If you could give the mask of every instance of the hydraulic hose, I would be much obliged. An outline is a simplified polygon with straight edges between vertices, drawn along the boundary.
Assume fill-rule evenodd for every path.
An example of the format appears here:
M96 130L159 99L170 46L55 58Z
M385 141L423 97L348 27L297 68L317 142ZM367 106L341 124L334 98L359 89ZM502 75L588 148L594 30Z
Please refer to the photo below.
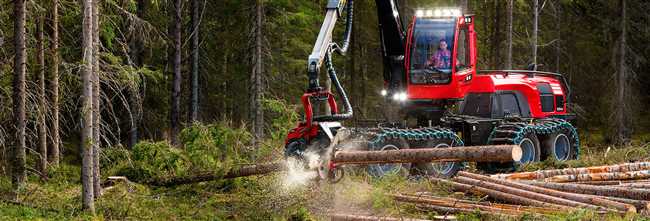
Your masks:
M337 91L340 97L343 101L345 112L343 113L331 115L326 115L318 116L314 117L314 121L320 122L325 121L338 121L350 119L353 117L353 110L347 95L338 78L335 70L333 66L331 49L326 52L326 66L329 76Z
M333 50L339 54L344 55L348 51L351 40L352 29L353 25L354 9L353 5L353 0L349 0L347 4L347 5L346 28L344 33L342 46L337 45L339 44L333 43L332 46L332 50Z

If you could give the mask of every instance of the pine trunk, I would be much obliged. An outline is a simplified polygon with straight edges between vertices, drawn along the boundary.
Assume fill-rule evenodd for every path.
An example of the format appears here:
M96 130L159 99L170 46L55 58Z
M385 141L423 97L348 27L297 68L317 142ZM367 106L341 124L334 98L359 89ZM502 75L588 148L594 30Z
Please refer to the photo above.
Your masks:
M546 182L566 182L589 181L602 181L621 180L625 180L646 179L650 178L650 170L643 170L641 171L618 172L610 173L590 173L574 175L562 175L550 177L545 179Z
M435 178L431 179L437 182L448 186L455 191L466 192L473 193L479 195L487 195L495 199L515 204L529 206L543 207L552 208L568 211L572 210L574 208L565 206L549 203L543 202L536 199L524 197L512 194L477 186L465 184L447 180Z
M256 0L255 10L254 39L255 43L254 52L253 72L251 77L252 95L250 109L251 109L252 129L254 138L254 144L256 148L263 137L263 125L264 121L261 101L262 99L262 86L263 64L262 48L263 46L263 34L262 30L263 26L263 18L264 14L263 3L261 0Z
M498 184L479 180L461 176L456 176L458 177L453 178L453 181L469 185L476 187L480 187L514 195L531 199L533 199L548 203L566 206L571 207L576 207L588 209L602 209L600 207L593 205L575 201L538 193L517 188L513 188L508 186Z
M330 217L330 221L428 221L430 220L414 219L399 217L375 216L358 215L352 214L351 214L331 214Z
M173 186L194 183L218 180L223 179L228 179L240 177L259 175L285 170L286 168L284 162L277 162L273 163L258 164L245 166L239 167L241 168L232 169L224 174L220 173L210 172L205 172L192 175L177 177L171 177L162 179L154 180L148 183L157 186Z
M493 178L486 176L460 171L457 176L461 176L486 182L489 182L514 188L546 195L565 199L583 203L588 204L600 206L607 208L613 208L625 212L636 212L636 208L632 205L617 202L597 197L563 192L551 189L548 189L526 184L518 183L511 181L504 180Z
M507 0L508 2L508 7L507 11L508 21L507 42L507 52L506 63L505 68L510 70L513 69L513 10L514 0Z
M557 190L565 192L568 192L593 195L626 198L631 199L642 200L646 200L650 199L650 190L642 189L632 189L628 187L604 186L599 186L580 184L558 183L543 182L533 181L519 181L521 182L533 185Z
M190 124L198 120L199 96L199 44L200 30L199 26L200 14L200 0L191 0L192 8L192 14L191 19L192 24L191 45L191 85L190 90L191 97L189 107L189 115L188 120Z
M92 32L93 40L93 69L92 73L93 81L92 103L93 117L93 157L93 195L96 199L101 195L100 166L99 159L101 151L101 138L100 140L101 132L101 95L100 72L101 74L100 65L100 60L99 21L99 0L94 0L92 7L93 12L92 16L93 27Z
M26 142L25 138L26 134L26 117L25 108L26 96L25 92L26 82L26 43L25 38L26 32L25 28L26 12L25 0L14 0L14 38L15 48L14 67L13 90L13 115L15 130L15 137L11 155L12 159L12 167L11 174L13 187L16 191L23 186L26 178L25 166L26 160Z
M93 42L93 0L83 0L82 47L82 66L81 75L83 83L82 107L81 114L82 129L81 148L82 166L81 170L82 188L82 204L84 209L94 214L94 197L93 174L93 147L94 143L93 138L93 102L92 98L93 92Z
M132 86L129 93L129 106L131 110L131 118L130 127L128 132L127 145L129 148L133 148L138 141L139 137L139 133L138 129L142 116L142 98L141 94L143 94L142 87L143 89L142 83L136 86ZM142 38L132 39L131 55L134 65L140 68L144 62L144 51L142 46L143 42ZM145 19L145 13L147 0L137 0L137 9L136 13L139 18ZM144 79L144 76L141 73L140 77L141 83Z
M500 174L492 175L492 177L501 179L520 180L525 180L544 179L550 177L561 175L571 175L591 173L603 173L624 172L646 170L650 170L650 162L638 162L636 163L627 163L615 165L597 166L592 167L572 168L561 169L545 170L530 172L526 172L506 174Z
M539 12L539 0L533 0L533 17L534 15L533 21L532 42L531 40L532 52L532 58L533 70L537 70L537 66L538 40L538 32Z
M494 146L474 146L451 148L431 148L409 149L398 150L376 151L340 151L335 153L334 157L331 161L336 164L356 164L399 163L432 162L507 162L518 161L521 157L521 148L516 145L498 145Z
M175 0L173 3L173 7L169 10L173 10L173 26L171 36L172 41L173 41L171 45L174 47L173 56L173 73L171 106L171 111L170 116L171 120L171 126L170 137L172 145L178 145L177 137L180 130L180 107L181 85L182 78L181 71L181 55L182 51L181 44L181 10L181 0Z
M616 94L616 102L613 103L615 111L615 130L616 130L614 142L620 145L625 144L629 142L628 124L627 117L628 102L626 98L626 88L628 85L626 58L626 50L627 44L626 39L627 25L626 0L620 0L621 10L621 17L620 22L621 30L619 50L618 69L616 78L617 83Z
M36 28L37 28L36 35L37 52L38 74L37 80L38 86L38 103L39 103L37 120L38 130L38 145L39 159L37 163L37 168L41 174L47 174L47 132L45 112L47 108L46 100L45 75L45 59L44 36L43 30L45 17L41 15L42 16L38 16Z
M59 54L58 50L59 40L59 31L58 27L59 23L58 12L58 0L52 0L52 43L51 47L52 53L52 73L50 82L51 90L51 96L52 116L51 129L52 139L50 143L50 148L48 152L49 156L48 158L52 166L58 167L60 156L59 143L60 145L59 118Z

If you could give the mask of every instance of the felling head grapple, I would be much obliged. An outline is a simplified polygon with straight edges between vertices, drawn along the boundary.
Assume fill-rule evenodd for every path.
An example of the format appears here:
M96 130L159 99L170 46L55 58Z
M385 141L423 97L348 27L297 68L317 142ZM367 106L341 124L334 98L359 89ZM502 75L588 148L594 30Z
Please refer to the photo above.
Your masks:
M499 160L484 159L487 163L478 163L479 168L486 170L502 169L551 157L561 161L578 158L579 142L576 130L570 122L576 118L568 109L570 89L561 74L531 70L505 70L477 71L477 37L474 28L474 16L462 14L460 10L452 8L425 9L417 10L407 28L403 28L398 7L394 0L376 0L384 69L385 88L381 93L392 106L400 106L398 122L386 122L396 127L360 128L344 129L340 121L352 118L352 109L346 94L337 77L332 60L333 53L346 54L352 28L353 2L342 0L329 0L325 19L313 50L308 60L309 85L302 99L306 119L290 132L286 140L286 156L305 159L305 153L313 153L321 157L320 168L325 170L334 168L332 164L323 163L335 153L332 149L343 139L338 134L342 131L353 133L351 137L362 137L363 149L373 151L384 151L427 148L451 148L456 151L463 146L508 145L520 145L522 157L514 163L491 163ZM412 174L450 176L463 167L459 162L432 163L410 161L405 163L377 164L368 166L370 174L380 176L388 172L405 171ZM318 77L323 64L344 106L340 112L333 94L320 86ZM346 29L342 46L332 43L332 35L336 21L346 13ZM324 115L314 115L319 109L313 106L317 103L324 103L329 107ZM414 117L416 124L408 125L397 123ZM326 171L332 177L334 172Z

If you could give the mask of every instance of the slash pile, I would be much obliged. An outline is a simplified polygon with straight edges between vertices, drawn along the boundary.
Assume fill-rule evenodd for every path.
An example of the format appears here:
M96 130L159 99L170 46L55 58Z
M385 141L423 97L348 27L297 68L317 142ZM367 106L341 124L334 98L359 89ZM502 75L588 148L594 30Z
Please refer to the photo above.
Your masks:
M437 197L430 194L407 194L391 195L395 200L403 202L414 203L419 208L447 214L470 212L502 216L519 216L525 214L550 214L562 211L571 211L577 209L584 209L593 210L599 213L618 213L622 214L642 212L647 214L650 209L650 162L641 162L602 166L552 170L494 175L488 176L461 171L453 178L449 180L433 178L431 180L448 186L455 191L474 194L480 196L488 196L492 199L510 204L479 202L442 197Z

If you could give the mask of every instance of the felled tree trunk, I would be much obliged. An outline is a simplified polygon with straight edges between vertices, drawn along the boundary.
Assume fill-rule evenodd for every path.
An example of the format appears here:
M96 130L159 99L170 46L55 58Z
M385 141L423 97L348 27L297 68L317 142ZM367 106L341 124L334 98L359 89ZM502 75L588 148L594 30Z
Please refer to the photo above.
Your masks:
M453 180L457 182L466 184L471 185L475 187L480 187L514 195L531 199L535 199L541 201L554 204L568 206L572 207L576 207L599 210L601 208L597 206L593 205L565 199L548 195L506 186L465 177L457 176Z
M600 166L577 168L558 169L550 170L545 170L530 172L503 174L492 175L492 177L502 179L521 180L525 180L544 179L550 177L561 175L570 175L590 173L605 173L622 172L635 171L646 170L650 170L650 162L638 162L634 163L629 163L614 165Z
M521 205L541 207L545 207L558 209L566 211L573 209L572 207L569 207L540 201L533 198L529 198L516 195L486 188L483 187L470 185L437 178L430 178L432 180L445 185L449 185L452 189L456 191L472 193L480 195L487 195L495 199L501 200L512 203Z
M650 170L644 170L642 171L615 172L611 173L592 173L572 175L561 175L548 178L545 179L546 182L564 182L587 181L603 181L620 180L624 180L645 179L650 178Z
M636 212L636 208L632 205L627 204L609 200L600 197L577 194L564 192L551 189L543 188L531 185L524 184L511 181L497 179L486 176L460 171L457 175L487 182L489 182L506 186L513 188L529 191L546 195L551 196L557 197L587 204L601 206L607 208L612 208L616 209L620 211L629 212Z
M156 186L173 186L194 183L217 180L222 179L229 179L241 177L266 174L274 172L281 171L286 169L286 165L282 162L274 162L276 163L271 163L251 165L243 166L239 168L231 170L224 174L218 173L211 171L201 173L187 176L165 178L157 179L147 182L149 184Z
M460 162L464 161L475 162L509 162L521 160L521 148L516 145L494 145L490 146L474 146L451 148L434 148L412 149L377 151L340 151L334 154L332 162L336 164L366 164L389 163L405 163L428 162Z
M640 200L646 200L650 199L650 189L635 189L627 187L603 186L598 186L581 184L559 183L544 182L532 181L519 181L529 184L546 188L554 189L566 192L570 192L584 194L603 196L617 197L633 199Z
M330 214L331 221L429 221L427 220L417 219L413 219L398 217L394 217L374 216L356 215L352 214L332 214L331 216ZM445 220L443 219L437 219L440 220Z

